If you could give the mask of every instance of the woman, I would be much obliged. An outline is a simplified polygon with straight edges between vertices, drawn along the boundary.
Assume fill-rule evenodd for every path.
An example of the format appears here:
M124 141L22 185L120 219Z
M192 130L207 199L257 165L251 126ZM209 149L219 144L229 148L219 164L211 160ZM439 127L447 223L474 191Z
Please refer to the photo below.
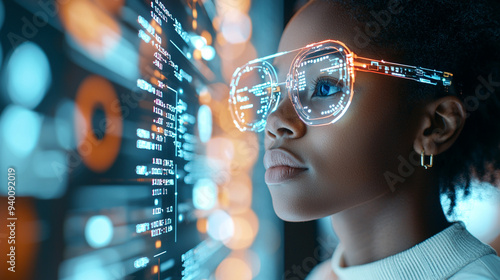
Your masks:
M472 236L460 222L448 223L440 203L440 193L448 194L453 208L457 191L470 189L472 179L494 184L499 166L500 150L499 50L500 30L497 12L499 4L492 1L396 1L315 0L309 3L297 13L287 26L280 41L279 51L297 50L291 53L280 53L272 57L278 82L260 83L261 90L274 93L260 103L269 107L246 115L244 110L253 106L240 106L247 98L241 94L245 91L240 85L248 69L258 69L253 64L260 63L260 73L272 76L274 70L262 61L252 62L235 73L232 88L233 117L240 128L257 115L265 119L265 155L266 179L277 215L286 221L305 221L331 216L333 227L341 242L331 260L314 269L308 279L500 279L500 260L495 251ZM258 131L264 122L255 121L245 128ZM306 67L312 67L318 77L311 80ZM317 108L325 102L330 104L326 110ZM307 52L315 48L320 51L312 54ZM328 60L328 67L320 66Z

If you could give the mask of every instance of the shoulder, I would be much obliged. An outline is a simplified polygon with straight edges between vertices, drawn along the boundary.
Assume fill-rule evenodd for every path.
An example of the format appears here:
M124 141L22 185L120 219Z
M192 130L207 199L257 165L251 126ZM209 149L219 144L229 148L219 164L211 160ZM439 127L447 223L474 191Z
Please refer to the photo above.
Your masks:
M329 259L325 261L316 266L307 277L306 280L337 280L337 278L333 272L332 268L331 267L331 259Z
M482 257L469 264L461 269L449 279L451 280L466 280L470 279L487 280L493 279L496 280L500 280L500 257L493 254L489 254Z

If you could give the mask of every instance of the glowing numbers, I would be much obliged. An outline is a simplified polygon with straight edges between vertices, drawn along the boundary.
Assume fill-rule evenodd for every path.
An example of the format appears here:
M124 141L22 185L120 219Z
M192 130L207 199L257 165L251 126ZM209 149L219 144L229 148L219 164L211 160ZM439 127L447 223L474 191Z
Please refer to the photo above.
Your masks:
M143 31L144 30L139 30L138 37L142 39L145 43L149 43L151 39L152 38Z
M140 258L134 261L134 267L137 268L142 268L147 266L149 262L149 259L147 257L144 257Z

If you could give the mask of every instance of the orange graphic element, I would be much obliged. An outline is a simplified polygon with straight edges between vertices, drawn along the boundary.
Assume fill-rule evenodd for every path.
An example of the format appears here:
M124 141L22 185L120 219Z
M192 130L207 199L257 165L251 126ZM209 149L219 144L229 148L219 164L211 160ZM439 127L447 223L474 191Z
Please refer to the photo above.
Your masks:
M88 168L95 172L105 172L115 161L120 149L123 126L120 103L113 87L106 79L98 76L90 76L83 81L78 91L76 98L75 125L77 141L78 144L77 149L83 161ZM106 119L106 125L104 135L102 139L98 139L93 131L92 122L93 115L98 107L104 111Z
M217 268L215 275L217 280L231 280L235 279L242 280L248 280L252 279L252 272L250 266L244 261L238 258L232 257L228 257L221 262Z
M124 4L125 0L94 0L94 2L98 4L100 6L105 10L113 14L119 14Z
M155 29L156 33L160 34L161 35L162 33L162 29L160 25L154 20L153 19L150 23L151 26Z
M36 258L38 254L39 245L42 238L41 227L41 222L38 218L34 198L17 196L15 200L15 208L13 216L8 215L7 207L9 201L7 197L0 197L0 205L5 208L0 211L0 218L3 222L0 232L0 252L2 252L2 258L3 263L1 266L0 279L7 279L18 280L27 279L36 279ZM14 272L6 270L13 264L15 265ZM17 220L6 220L9 218L17 218ZM16 247L12 251L11 246ZM12 259L15 262L9 264ZM7 189L7 185L5 182L5 189Z
M199 218L196 223L197 229L200 233L207 233L208 228L208 224L207 219L203 218Z
M110 12L117 12L123 4L123 0L106 1L102 0L97 1L85 0L69 0L65 1L57 1L60 13L59 13L62 24L75 40L75 41L91 54L97 57L103 57L108 53L113 51L121 38L121 32L119 24L110 14Z
M207 45L211 45L212 43L212 39L213 41L212 35L207 31L205 30L201 32L201 36L206 39Z
M250 247L255 239L258 231L259 225L257 216L255 215L253 211L249 209L249 210L244 213L236 215L232 215L231 217L234 224L234 233L232 237L224 241L225 246L231 249L236 250L246 249Z
M160 242L162 241L158 240L155 242L155 248L160 248L162 243Z

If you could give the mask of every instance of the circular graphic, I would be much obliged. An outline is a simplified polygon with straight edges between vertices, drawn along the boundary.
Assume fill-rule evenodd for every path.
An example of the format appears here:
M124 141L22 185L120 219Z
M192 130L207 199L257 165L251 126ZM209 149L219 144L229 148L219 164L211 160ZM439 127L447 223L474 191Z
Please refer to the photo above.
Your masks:
M14 51L6 63L7 83L7 91L10 98L14 103L27 108L32 109L39 105L48 91L52 79L49 61L45 53L37 44L30 42L25 42L18 46Z
M113 235L113 226L111 221L108 216L102 215L98 215L90 218L87 222L85 228L85 237L87 242L90 246L94 248L98 248L106 246L111 242Z
M84 80L79 89L76 97L75 124L77 143L77 149L83 161L87 167L95 172L104 172L114 163L120 149L123 126L120 103L112 85L106 79L96 76L91 76ZM95 125L94 114L100 110L104 111L104 120ZM100 131L103 131L102 135Z

